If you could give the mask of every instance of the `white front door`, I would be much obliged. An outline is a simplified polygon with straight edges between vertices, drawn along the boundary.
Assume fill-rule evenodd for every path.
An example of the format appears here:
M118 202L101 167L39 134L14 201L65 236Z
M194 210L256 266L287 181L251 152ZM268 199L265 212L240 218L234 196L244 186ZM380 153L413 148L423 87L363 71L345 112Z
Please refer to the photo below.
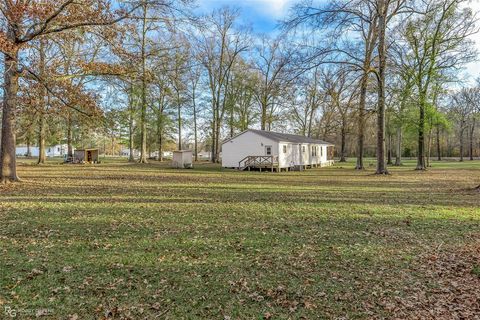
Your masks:
M301 145L292 145L292 161L291 165L294 166L298 165L300 164L301 154Z
M304 147L300 144L298 145L299 151L299 159L298 163L299 165L303 165L304 149Z

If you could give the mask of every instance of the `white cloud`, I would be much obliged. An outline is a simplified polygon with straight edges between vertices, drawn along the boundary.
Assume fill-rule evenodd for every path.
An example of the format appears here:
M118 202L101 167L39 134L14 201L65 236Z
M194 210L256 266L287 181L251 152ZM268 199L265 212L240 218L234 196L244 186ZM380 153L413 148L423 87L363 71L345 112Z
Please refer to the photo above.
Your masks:
M253 6L258 6L261 12L266 15L270 15L277 18L284 16L287 12L293 2L292 0L245 0L244 2L252 5Z

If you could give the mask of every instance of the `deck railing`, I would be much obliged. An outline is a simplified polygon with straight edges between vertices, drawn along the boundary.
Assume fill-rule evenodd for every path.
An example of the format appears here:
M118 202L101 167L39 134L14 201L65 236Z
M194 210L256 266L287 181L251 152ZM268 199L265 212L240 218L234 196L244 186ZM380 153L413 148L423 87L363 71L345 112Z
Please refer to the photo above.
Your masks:
M247 156L239 162L239 167L238 165L239 170L244 170L247 168L270 168L272 169L278 165L278 156Z

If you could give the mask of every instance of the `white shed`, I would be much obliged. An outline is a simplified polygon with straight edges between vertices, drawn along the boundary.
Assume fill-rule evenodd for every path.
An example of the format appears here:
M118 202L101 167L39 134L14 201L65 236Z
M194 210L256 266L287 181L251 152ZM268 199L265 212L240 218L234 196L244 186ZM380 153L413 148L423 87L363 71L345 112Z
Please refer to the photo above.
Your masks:
M177 168L193 168L193 152L190 150L181 150L177 151L173 151L172 163L172 167Z
M334 163L333 158L333 144L321 140L298 135L280 133L267 131L249 129L227 140L222 143L222 166L228 168L236 168L240 170L260 169L275 170L279 171L283 169L288 170L292 169L301 170L306 168L330 166Z

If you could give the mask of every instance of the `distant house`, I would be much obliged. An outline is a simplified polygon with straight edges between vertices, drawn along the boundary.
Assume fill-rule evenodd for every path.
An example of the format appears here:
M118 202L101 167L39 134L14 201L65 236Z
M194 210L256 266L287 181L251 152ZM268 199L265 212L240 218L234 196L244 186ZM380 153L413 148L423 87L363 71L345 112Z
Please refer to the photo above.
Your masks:
M171 159L173 156L173 152L171 151L163 151L162 154L162 159ZM154 151L149 153L149 157L153 159L159 159L159 151Z
M163 153L162 151L163 158L172 158L173 156L173 151L164 151Z
M38 157L39 153L39 149L40 148L36 147L31 146L29 149L27 146L17 146L16 149L16 156L23 157L27 156L28 154L28 148L30 151L30 156L33 157Z
M60 144L62 145L58 145L46 147L46 153L47 157L58 157L63 156L68 153L68 145L66 144Z
M130 155L130 150L127 148L121 150L120 155L123 157L129 157ZM173 154L173 152L171 151L164 151L163 153L162 151L163 158L172 158ZM151 159L152 158L158 159L159 151L153 151L148 154L148 155ZM133 157L136 158L140 157L141 152L139 150L135 149L133 151Z
M60 144L58 145L50 146L46 147L46 148L45 152L47 157L59 157L63 156L68 153L68 145L66 144ZM26 156L27 154L28 148L25 146L17 146L16 149L16 155L19 156ZM31 146L30 149L30 155L33 157L38 157L39 155L39 147L35 146Z
M120 155L121 153L121 156L125 157L129 157L130 155L130 149L126 148L124 149L122 149ZM140 155L140 151L136 149L133 149L133 153L132 151L133 157L139 157Z
M202 151L200 152L199 152L197 156L199 160L207 160L211 159L211 157L212 153L209 151Z
M227 140L222 143L222 166L228 168L236 168L240 170L263 169L274 171L286 170L302 170L306 168L329 166L333 164L333 144L320 140L297 135L258 130L249 129Z

